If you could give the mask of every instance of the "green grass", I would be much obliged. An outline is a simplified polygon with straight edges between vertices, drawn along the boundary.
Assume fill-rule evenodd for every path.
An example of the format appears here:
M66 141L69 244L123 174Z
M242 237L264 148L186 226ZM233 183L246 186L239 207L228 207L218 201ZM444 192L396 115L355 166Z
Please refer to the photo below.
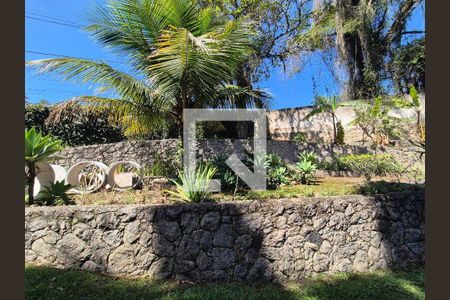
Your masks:
M341 177L318 178L312 185L305 185L297 184L282 186L279 189L262 191L245 190L239 191L233 199L232 193L213 193L211 196L212 200L217 201L246 200L262 200L286 198L340 196L358 194L368 195L424 189L424 184L409 184L409 183L380 180L369 182L364 182L363 178ZM106 191L89 194L77 195L73 196L73 199L76 204L85 205L130 204L159 204L163 203L168 204L173 203L176 198L160 190L150 190L148 187L141 190L132 190L119 192L111 191Z
M25 279L26 299L124 299L128 300L137 299L232 299L255 299L259 300L270 299L391 299L399 300L404 299L425 299L424 287L425 283L425 277L423 269L419 268L401 272L381 271L369 273L325 275L306 280L301 283L288 283L282 286L273 284L246 284L228 283L206 284L179 284L169 281L164 282L147 279L134 279L110 277L93 273L70 270L62 270L46 267L25 265Z

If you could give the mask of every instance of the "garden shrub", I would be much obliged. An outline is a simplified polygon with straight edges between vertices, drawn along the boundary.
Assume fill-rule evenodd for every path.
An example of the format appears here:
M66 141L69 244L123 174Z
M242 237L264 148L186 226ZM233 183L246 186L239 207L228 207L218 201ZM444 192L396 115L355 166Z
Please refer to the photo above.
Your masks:
M299 155L299 161L295 165L297 173L296 176L297 181L298 181L303 184L309 184L314 180L317 167L318 166L314 163L317 161L317 158L313 152L304 152Z
M211 163L215 168L216 166L217 171L214 178L220 180L221 184L221 190L224 192L229 192L235 190L240 187L243 187L243 182L239 181L238 177L230 167L226 163L227 157L221 155L213 159Z
M295 133L292 139L294 142L301 143L306 142L306 133L304 132L297 132L299 133Z
M243 163L253 171L253 167L255 164L262 165L266 169L267 185L267 189L275 189L279 188L281 184L289 184L289 180L288 176L287 167L282 159L279 155L275 154L269 154L265 156L257 155L256 157L251 153L245 150L246 157Z
M392 155L388 154L359 154L357 155L347 155L339 158L340 163L344 165L348 170L357 174L364 177L366 181L370 181L374 176L384 176L388 175L399 176L404 170L401 164L398 163Z
M27 104L25 107L25 126L27 129L34 127L44 134L49 133L65 142L68 146L75 146L119 142L125 139L122 129L119 126L111 124L108 119L108 112L93 112L86 109L75 110L70 114L62 116L58 122L52 123L45 122L53 109L53 106L41 104Z

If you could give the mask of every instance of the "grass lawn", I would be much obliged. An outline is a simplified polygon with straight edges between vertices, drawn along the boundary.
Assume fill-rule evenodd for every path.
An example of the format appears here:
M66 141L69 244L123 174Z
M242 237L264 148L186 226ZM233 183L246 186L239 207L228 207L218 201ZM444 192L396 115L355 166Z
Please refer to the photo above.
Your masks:
M311 299L393 299L397 300L406 299L425 299L425 277L423 268L418 268L402 272L380 271L369 273L324 275L306 280L301 283L290 283L282 286L271 284L245 284L229 283L207 284L179 284L168 281L163 282L146 279L136 279L118 278L74 270L62 270L41 266L25 265L25 279L26 299L124 299L128 300L135 299L231 299Z
M327 177L319 178L314 184L308 185L304 185L298 184L282 186L278 190L256 191L249 190L238 192L233 199L233 194L216 193L212 194L212 201L251 200L260 200L286 198L310 197L321 196L338 196L356 194L372 194L402 191L410 189L414 189L423 188L423 185L409 184L408 183L396 182L394 178L379 178L379 181L375 181L367 183L361 178L345 177ZM152 190L145 188L141 190L117 191L102 191L90 194L78 195L73 195L73 199L76 204L83 205L129 204L170 204L177 200L160 190Z

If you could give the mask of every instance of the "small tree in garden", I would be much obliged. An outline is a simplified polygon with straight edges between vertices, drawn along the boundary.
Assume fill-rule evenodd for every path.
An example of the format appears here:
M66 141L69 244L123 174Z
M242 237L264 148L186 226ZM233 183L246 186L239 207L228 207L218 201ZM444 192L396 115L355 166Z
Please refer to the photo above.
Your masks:
M343 145L345 142L344 143L345 135L344 129L340 120L339 122L338 120L337 125L337 131L336 144Z
M388 114L391 109L392 103L384 102L389 105L383 105L383 98L380 96L370 102L366 101L354 101L346 105L354 107L354 111L356 116L350 124L359 127L363 133L362 141L365 142L365 136L369 137L374 144L381 145L388 145L391 140L396 138L400 135L399 130L399 121L401 120Z
M409 91L409 95L411 99L407 99L406 97L395 99L395 105L400 108L405 108L414 110L416 114L416 126L420 141L424 141L425 139L425 128L422 122L421 116L422 110L422 108L417 90L414 86L411 86Z
M34 181L36 176L38 172L36 165L39 162L48 160L53 154L63 149L63 142L60 140L55 138L50 135L43 135L33 127L25 131L25 165L26 169L27 185L28 203L33 205L34 201L34 197L33 193L34 187Z
M314 106L315 106L313 110L305 116L306 120L318 114L324 113L328 114L332 117L333 131L333 142L338 144L337 135L337 122L339 121L336 115L336 109L343 104L339 101L339 97L334 96L330 98L319 96L315 100Z

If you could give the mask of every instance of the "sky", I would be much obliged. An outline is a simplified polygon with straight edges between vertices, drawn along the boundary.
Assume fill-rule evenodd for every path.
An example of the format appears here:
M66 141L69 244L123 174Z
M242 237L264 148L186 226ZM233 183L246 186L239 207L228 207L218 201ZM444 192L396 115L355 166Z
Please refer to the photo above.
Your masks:
M25 60L31 60L61 56L69 56L105 60L113 67L123 71L129 71L127 64L103 48L89 37L87 33L82 31L79 27L84 21L83 17L96 2L104 2L104 0L25 0ZM256 84L257 86L270 92L273 98L270 103L270 109L277 109L303 106L312 104L315 93L322 95L337 93L330 73L318 55L310 58L300 72L294 75L284 74L281 68L271 68L270 77ZM75 96L96 94L95 86L85 85L79 85L62 81L56 75L37 75L25 69L25 93L28 102L35 103L44 100L53 103L66 100ZM419 7L414 12L407 26L407 30L425 30L425 14L424 7Z

